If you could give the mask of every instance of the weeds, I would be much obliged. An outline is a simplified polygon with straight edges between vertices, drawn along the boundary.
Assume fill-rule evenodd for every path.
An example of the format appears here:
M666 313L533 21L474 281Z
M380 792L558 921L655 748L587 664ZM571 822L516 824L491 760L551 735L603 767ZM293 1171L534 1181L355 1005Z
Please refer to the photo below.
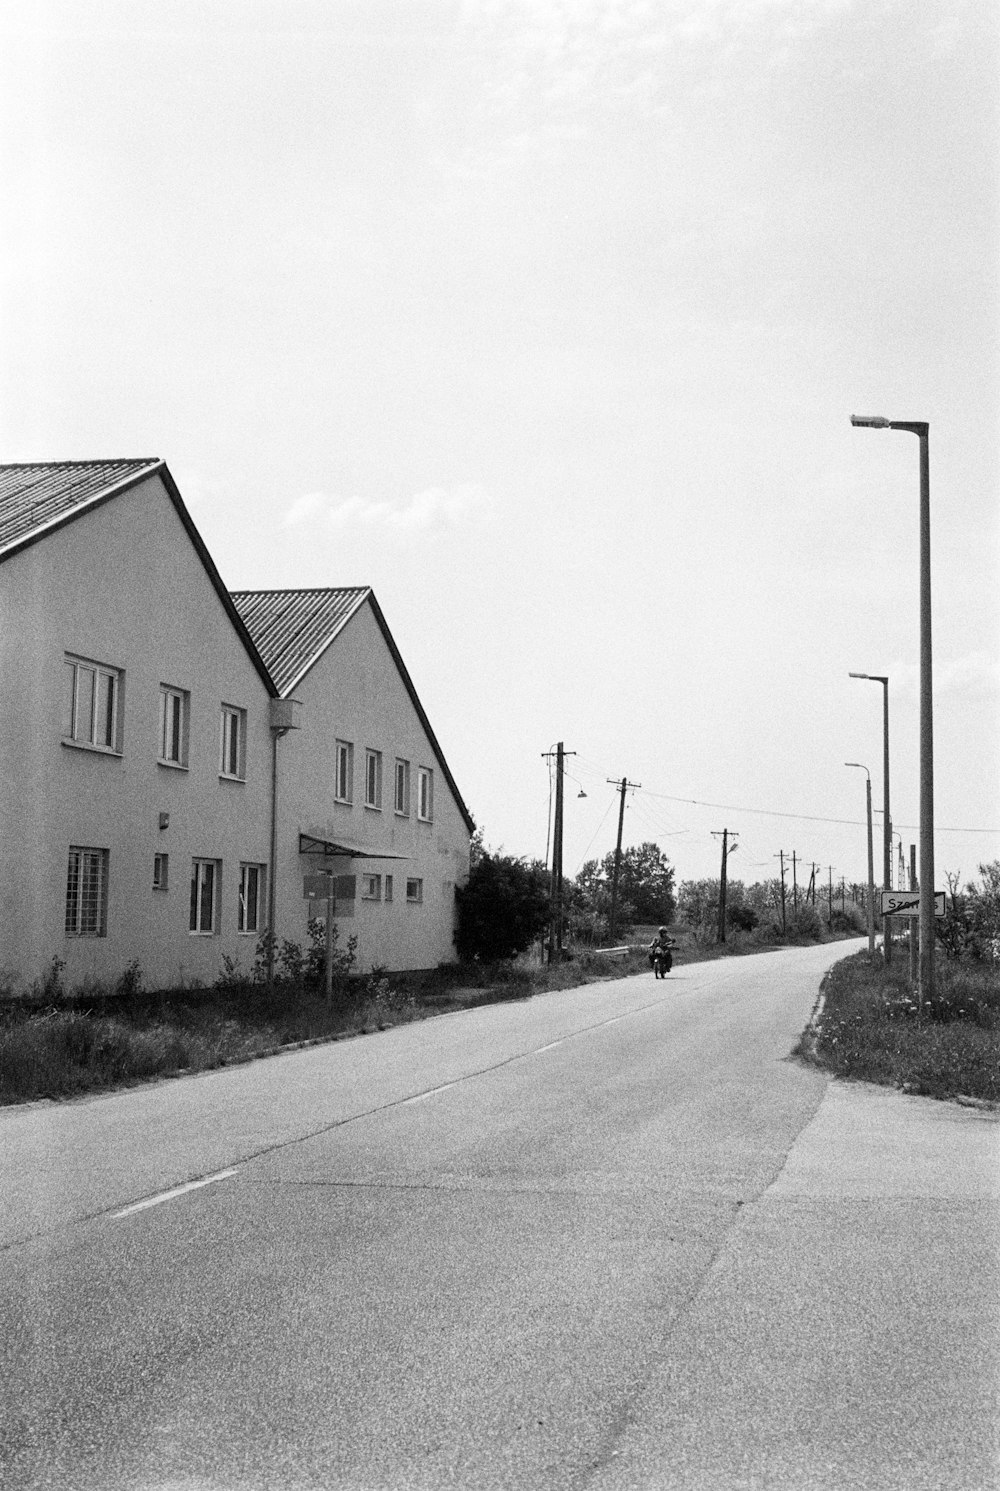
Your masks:
M824 982L825 1001L818 1031L806 1033L796 1051L840 1076L890 1085L940 1098L965 1095L1000 1101L1000 971L992 965L945 961L937 966L934 998L921 1010L902 967L870 961L864 952L837 963Z

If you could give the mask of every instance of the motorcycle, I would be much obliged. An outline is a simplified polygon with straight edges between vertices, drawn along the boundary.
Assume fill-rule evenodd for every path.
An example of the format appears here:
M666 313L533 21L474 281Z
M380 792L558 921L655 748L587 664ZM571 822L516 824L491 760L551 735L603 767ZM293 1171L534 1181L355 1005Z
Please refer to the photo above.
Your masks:
M654 978L660 979L665 978L672 968L672 954L671 950L673 945L672 941L650 953L650 962L654 972Z

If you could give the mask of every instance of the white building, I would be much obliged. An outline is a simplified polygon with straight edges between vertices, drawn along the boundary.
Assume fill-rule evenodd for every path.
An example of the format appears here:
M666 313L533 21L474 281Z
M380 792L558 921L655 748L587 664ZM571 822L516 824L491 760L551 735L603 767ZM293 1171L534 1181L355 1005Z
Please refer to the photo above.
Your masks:
M149 988L215 980L227 955L248 967L271 912L277 937L305 941L304 872L329 864L342 878L343 931L358 933L359 967L422 968L453 958L454 888L467 872L471 822L371 591L317 591L229 596L162 460L118 460L0 467L0 977L17 988L32 984L58 959L68 988L90 980L111 984L136 961ZM409 798L396 798L397 781L409 783ZM294 709L298 728L283 733Z

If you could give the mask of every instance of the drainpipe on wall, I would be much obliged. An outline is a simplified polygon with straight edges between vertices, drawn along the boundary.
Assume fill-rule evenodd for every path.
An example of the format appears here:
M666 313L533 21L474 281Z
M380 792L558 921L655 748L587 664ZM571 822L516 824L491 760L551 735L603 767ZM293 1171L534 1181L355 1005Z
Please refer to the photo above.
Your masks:
M278 810L277 805L278 763L278 740L291 730L299 728L299 701L288 699L270 699L270 722L272 741L270 824L270 871L268 879L268 927L269 935L267 959L267 980L269 984L273 982L274 964L277 840Z

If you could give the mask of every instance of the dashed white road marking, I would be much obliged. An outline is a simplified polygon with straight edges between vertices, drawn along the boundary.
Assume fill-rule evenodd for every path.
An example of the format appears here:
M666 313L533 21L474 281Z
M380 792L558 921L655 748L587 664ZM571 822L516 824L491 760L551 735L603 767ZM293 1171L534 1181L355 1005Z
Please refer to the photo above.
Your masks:
M458 1081L451 1081L401 1101L400 1106L416 1104L425 1100L439 1093L450 1089L458 1085Z
M231 1177L237 1173L237 1168L230 1168L187 1183L139 1201L113 1213L114 1219L119 1219L158 1205L191 1191Z

